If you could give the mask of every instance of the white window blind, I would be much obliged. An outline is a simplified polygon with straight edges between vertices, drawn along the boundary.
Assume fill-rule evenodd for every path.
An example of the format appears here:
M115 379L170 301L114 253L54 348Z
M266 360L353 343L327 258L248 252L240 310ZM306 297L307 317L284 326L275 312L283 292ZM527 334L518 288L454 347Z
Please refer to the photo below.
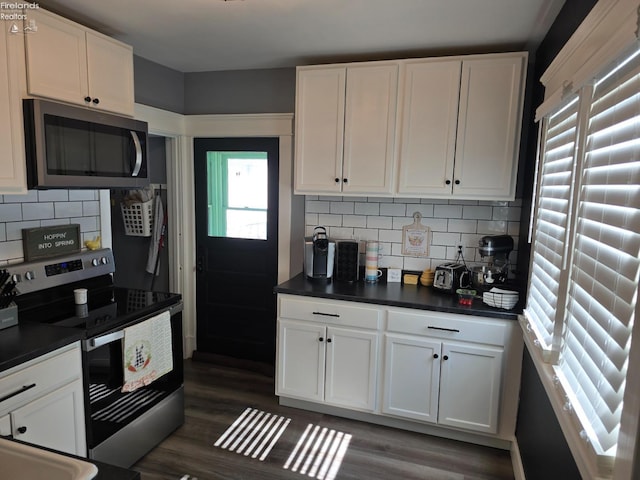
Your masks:
M535 237L533 242L530 280L527 304L525 313L536 333L539 346L548 354L551 350L556 318L561 274L564 264L568 218L570 206L578 112L578 97L575 97L561 109L545 119L543 140L544 144L542 153L538 184L540 189L537 198L535 228Z
M640 48L636 49L606 70L592 84L585 86L562 107L544 119L533 237L530 279L525 318L549 367L556 375L556 385L575 434L586 440L603 475L610 468L616 453L638 289L640 266Z
M621 72L596 84L589 116L585 153L578 181L578 201L574 220L575 230L571 245L572 257L564 331L558 373L561 383L586 435L597 453L614 455L618 436L629 350L638 286L640 243L640 67L630 72Z

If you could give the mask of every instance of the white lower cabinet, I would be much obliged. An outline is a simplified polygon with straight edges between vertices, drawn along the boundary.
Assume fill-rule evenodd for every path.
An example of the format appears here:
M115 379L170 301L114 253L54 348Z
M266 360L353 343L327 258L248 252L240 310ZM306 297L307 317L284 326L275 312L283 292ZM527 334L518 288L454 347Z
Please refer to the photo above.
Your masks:
M279 323L279 373L276 393L313 401L318 401L337 406L362 410L374 410L375 406L377 360L378 354L378 333L281 319Z
M31 361L0 374L0 435L13 437L18 440L80 456L86 456L86 439L84 415L84 398L81 369L81 357L79 343L58 350Z
M401 426L400 420L441 427L435 433L446 429L491 436L498 439L510 441L515 431L522 350L522 341L516 321L379 305L278 294L278 330L276 394L299 403L303 401L367 412L372 422L383 416Z

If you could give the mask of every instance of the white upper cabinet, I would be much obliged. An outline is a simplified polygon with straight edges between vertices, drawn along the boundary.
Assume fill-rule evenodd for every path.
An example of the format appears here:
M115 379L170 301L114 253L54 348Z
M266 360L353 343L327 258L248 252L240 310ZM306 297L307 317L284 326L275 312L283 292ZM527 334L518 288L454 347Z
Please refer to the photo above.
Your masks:
M296 100L296 194L370 195L383 196L496 200L514 200L515 194L527 53L511 53L418 59L298 68Z
M458 198L513 200L515 193L515 189L522 117L522 108L524 95L526 54L514 54L490 56L462 61L462 70L459 115L455 160L453 194Z
M22 107L22 91L24 87L24 55L23 42L21 34L11 34L7 25L0 34L0 121L3 127L0 131L0 193L13 194L26 193L27 189Z
M25 39L27 70L27 90L30 95L44 97L103 110L133 116L134 110L133 53L131 47L44 10L29 11L29 21L35 21L36 31L25 34Z
M404 80L401 111L402 111L400 136L398 194L423 196L450 196L452 191L461 68L462 61L458 60L427 59L407 62L402 65Z
M347 194L391 194L393 189L394 147L398 67L397 62L377 62L344 66L299 67L297 73L296 110L295 193Z
M439 59L410 60L403 63L403 87L400 133L398 194L423 197L501 200L514 200L524 91L526 53L510 53Z

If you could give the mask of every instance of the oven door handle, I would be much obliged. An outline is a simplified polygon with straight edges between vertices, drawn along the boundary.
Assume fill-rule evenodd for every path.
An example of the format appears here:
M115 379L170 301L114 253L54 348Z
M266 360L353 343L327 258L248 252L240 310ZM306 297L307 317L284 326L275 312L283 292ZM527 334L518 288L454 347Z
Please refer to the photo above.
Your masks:
M124 330L119 331L108 334L98 337L90 339L84 341L86 351L91 351L107 344L124 338Z

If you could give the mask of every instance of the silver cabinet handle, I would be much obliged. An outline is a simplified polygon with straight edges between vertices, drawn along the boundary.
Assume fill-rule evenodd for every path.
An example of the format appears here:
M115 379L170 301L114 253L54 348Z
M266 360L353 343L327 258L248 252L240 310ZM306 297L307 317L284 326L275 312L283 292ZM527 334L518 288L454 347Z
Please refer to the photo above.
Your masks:
M142 164L142 148L137 132L133 131L130 131L134 144L136 151L136 160L134 168L132 174L133 177L137 177L140 172Z
M1 403L11 398L27 391L37 386L34 382L33 384L23 386L23 387L19 389L0 398L0 403Z

